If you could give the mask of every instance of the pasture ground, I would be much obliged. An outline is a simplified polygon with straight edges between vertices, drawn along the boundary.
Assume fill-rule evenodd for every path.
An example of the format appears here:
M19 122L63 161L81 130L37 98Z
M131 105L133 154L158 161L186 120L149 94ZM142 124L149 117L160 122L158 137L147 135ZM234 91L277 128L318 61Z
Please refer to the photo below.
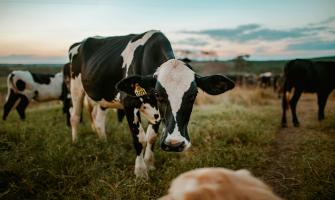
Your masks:
M271 89L245 89L237 88L218 97L209 97L200 92L190 120L189 129L193 145L189 152L181 153L169 153L161 151L156 143L156 170L150 172L149 181L135 179L134 172L135 155L126 121L118 123L114 111L108 112L108 143L100 142L90 128L87 116L84 114L84 122L80 127L79 142L72 145L70 130L65 124L65 120L59 103L32 104L28 110L26 122L20 122L17 113L12 112L6 122L0 121L0 199L152 199L156 199L166 193L172 179L182 172L201 167L224 167L232 169L247 169L270 185L278 195L286 199L334 199L335 195L335 95L330 96L326 109L326 120L320 123L316 120L317 116L316 95L304 94L298 104L298 116L301 122L301 128L294 128L289 122L289 128L280 129L280 120L281 116L280 101ZM3 105L4 94L1 90L1 106Z

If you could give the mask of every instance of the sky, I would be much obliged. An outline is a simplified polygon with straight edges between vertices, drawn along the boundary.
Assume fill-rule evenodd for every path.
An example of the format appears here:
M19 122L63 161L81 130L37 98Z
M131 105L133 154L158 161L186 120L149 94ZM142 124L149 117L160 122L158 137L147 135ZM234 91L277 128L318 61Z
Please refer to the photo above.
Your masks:
M70 45L91 36L106 36L123 35L131 33L142 33L149 30L160 30L168 37L177 56L182 57L187 56L193 59L231 59L238 55L249 54L251 60L272 60L335 55L335 0L200 0L97 0L93 1L85 0L0 0L0 63L67 63L67 52Z

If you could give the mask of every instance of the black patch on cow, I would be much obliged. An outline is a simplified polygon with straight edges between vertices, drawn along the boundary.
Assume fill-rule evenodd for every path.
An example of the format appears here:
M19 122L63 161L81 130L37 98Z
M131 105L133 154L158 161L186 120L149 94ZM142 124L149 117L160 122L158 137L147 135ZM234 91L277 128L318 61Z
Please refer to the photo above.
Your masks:
M16 87L19 91L23 91L25 89L26 83L20 79L16 81Z
M32 76L34 81L37 83L42 84L50 84L51 80L51 78L52 78L56 75L47 74L43 74L31 73Z
M17 105L16 109L22 121L23 120L26 118L25 112L25 108L26 109L29 103L29 101L27 97L23 95L20 95L20 100L18 106Z
M180 60L187 64L191 62L192 62L192 60L186 57L182 59L178 59Z
M14 90L10 89L10 93L7 95L9 95L7 100L5 104L4 105L3 120L7 120L6 119L10 111L15 104L16 102L20 97L20 95L15 93Z
M34 97L32 98L37 99L39 94L39 93L36 89L34 92Z

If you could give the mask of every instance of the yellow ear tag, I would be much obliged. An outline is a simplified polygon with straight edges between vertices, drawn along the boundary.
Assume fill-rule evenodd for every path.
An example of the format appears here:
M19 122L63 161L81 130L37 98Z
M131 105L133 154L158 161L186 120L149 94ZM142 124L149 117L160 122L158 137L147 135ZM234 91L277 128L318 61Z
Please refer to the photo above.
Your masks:
M144 88L143 88L137 83L135 83L135 91L134 91L136 96L138 97L143 96L147 94Z

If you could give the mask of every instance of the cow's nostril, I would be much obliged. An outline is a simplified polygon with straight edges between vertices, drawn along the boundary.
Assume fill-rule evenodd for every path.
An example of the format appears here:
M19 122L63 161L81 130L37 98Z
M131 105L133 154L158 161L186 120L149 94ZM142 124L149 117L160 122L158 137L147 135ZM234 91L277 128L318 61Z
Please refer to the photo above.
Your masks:
M154 114L154 118L157 119L159 118L159 115L158 114Z
M184 141L180 142L173 142L175 141L166 143L165 144L171 148L174 148L172 149L177 148L178 148L182 146L184 146L185 142Z

